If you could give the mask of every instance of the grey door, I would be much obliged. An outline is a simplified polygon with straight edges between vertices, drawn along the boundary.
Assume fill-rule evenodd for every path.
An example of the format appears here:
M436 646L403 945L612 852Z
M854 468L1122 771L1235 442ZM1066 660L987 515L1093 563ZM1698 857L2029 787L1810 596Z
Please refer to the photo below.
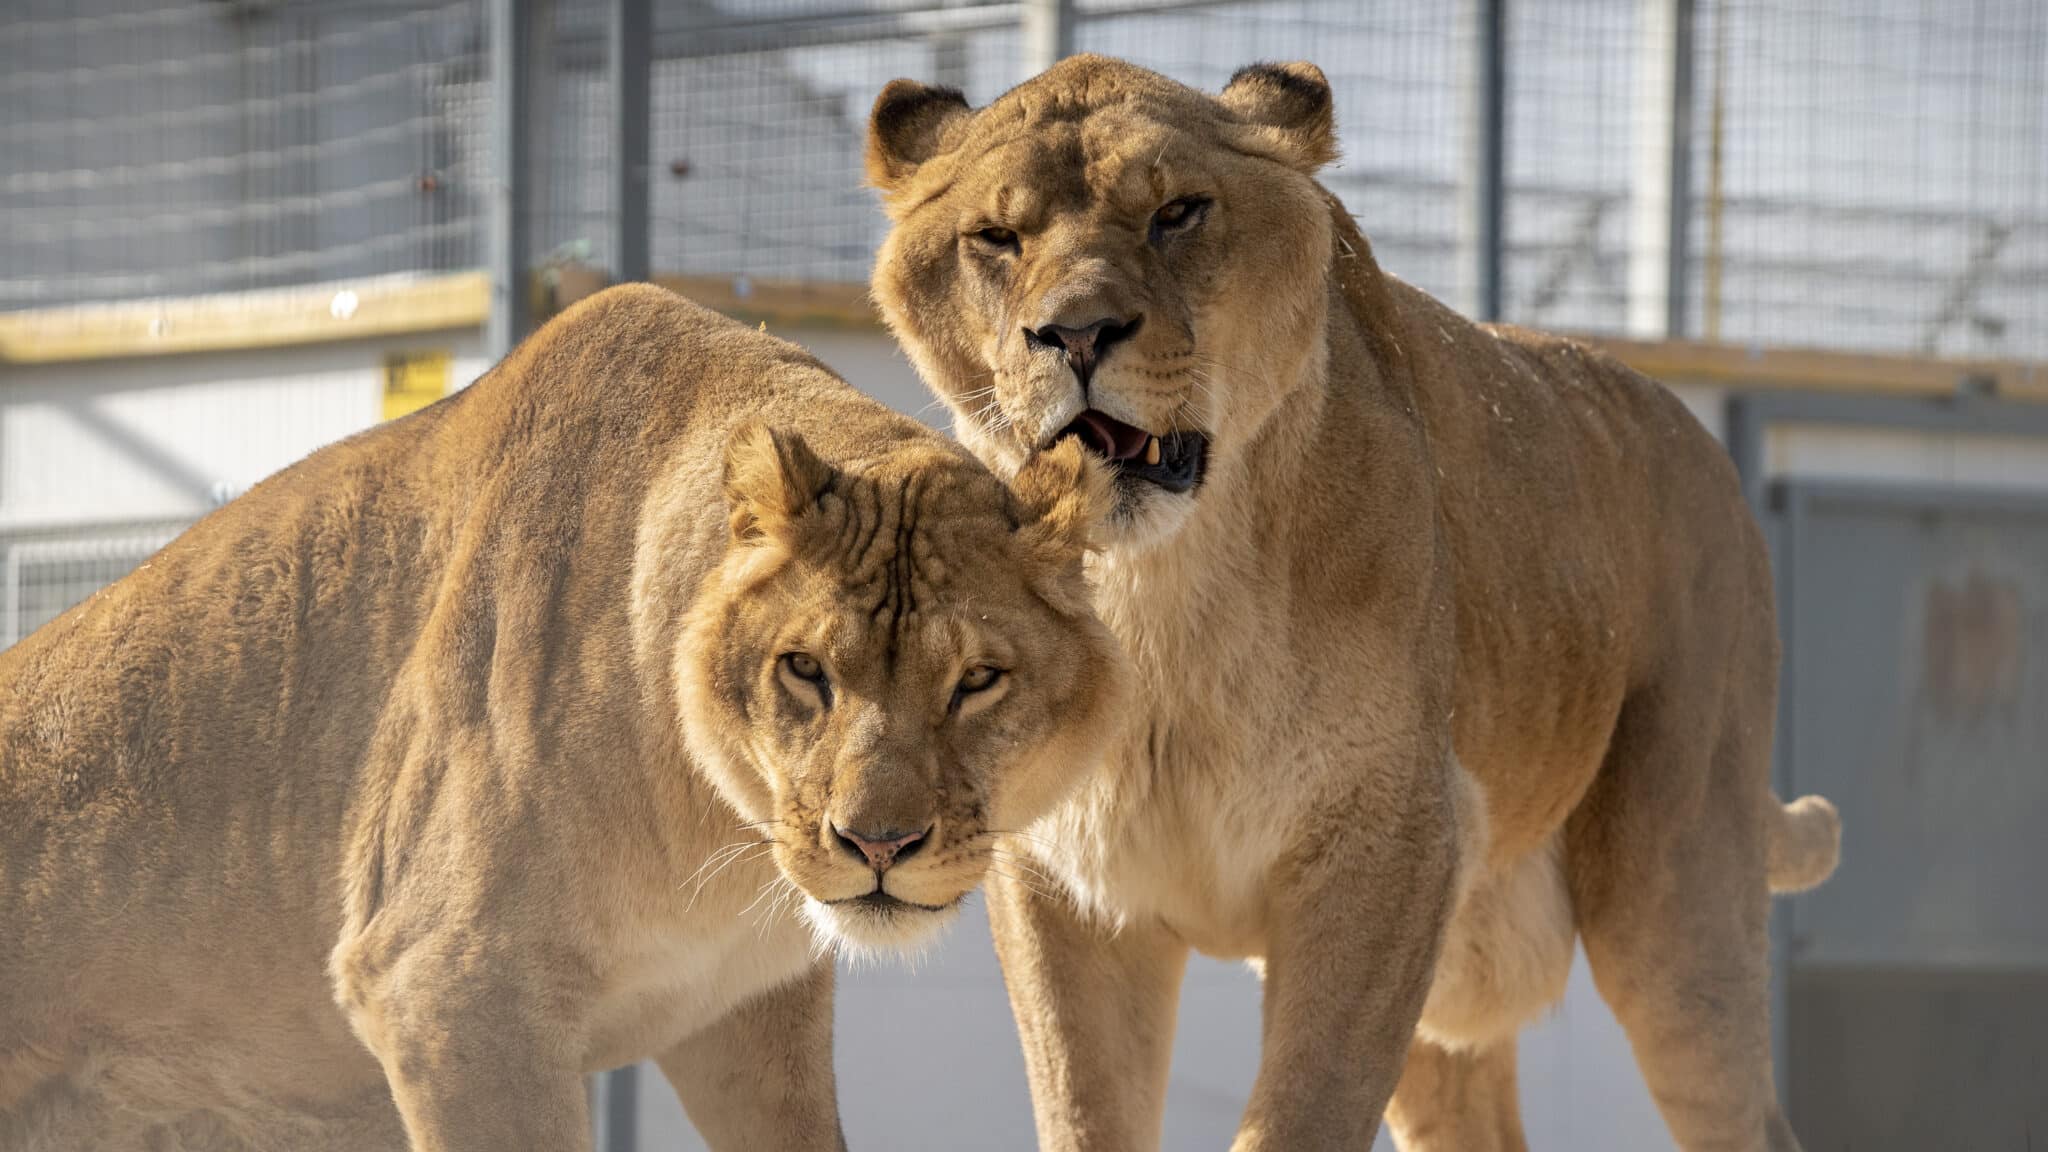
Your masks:
M1827 886L1790 902L1786 1029L1790 1115L1810 1151L2048 1148L2048 497L1793 483L1781 491L1780 576L1787 638L1782 772L1792 792L1821 792L1839 805L1845 828L1842 867Z

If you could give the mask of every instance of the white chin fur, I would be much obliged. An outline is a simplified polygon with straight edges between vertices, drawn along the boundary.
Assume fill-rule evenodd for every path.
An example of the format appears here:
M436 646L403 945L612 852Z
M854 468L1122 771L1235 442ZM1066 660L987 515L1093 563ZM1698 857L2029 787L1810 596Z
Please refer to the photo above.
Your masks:
M907 907L887 913L856 905L835 907L806 896L803 911L820 945L835 950L839 955L853 961L878 963L896 960L915 963L957 917L958 903L940 912Z
M1112 547L1134 552L1145 550L1168 541L1182 529L1193 514L1200 490L1183 493L1172 493L1147 485L1128 493L1120 491L1115 511L1103 520L1102 533Z

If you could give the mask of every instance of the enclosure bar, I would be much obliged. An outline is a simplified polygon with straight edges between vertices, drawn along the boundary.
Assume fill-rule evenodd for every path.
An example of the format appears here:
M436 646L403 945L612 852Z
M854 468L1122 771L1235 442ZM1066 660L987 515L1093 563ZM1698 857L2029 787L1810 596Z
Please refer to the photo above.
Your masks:
M1632 183L1632 231L1629 255L1627 330L1634 337L1677 337L1685 334L1687 264L1691 193L1691 144L1695 0L1642 0L1634 142L1635 170Z
M494 362L509 353L528 327L531 311L525 288L529 278L525 224L528 218L529 149L524 128L532 124L530 90L525 73L529 57L532 15L536 0L489 0L490 105L489 118L490 173L487 219L487 253L491 292L486 332L486 353Z
M629 1065L589 1078L587 1092L593 1131L593 1152L637 1152L639 1131L638 1103L639 1065Z
M1039 74L1074 51L1074 0L1023 0L1021 19L1025 71L1027 76Z
M649 279L651 262L649 176L652 37L651 0L610 0L608 49L612 178L611 251L614 282L637 282Z
M1469 0L1465 7L1473 26L1469 73L1466 85L1468 110L1464 171L1459 182L1460 218L1460 279L1467 285L1461 305L1477 320L1492 321L1502 318L1504 305L1505 186L1505 91L1506 87L1505 16L1506 0Z

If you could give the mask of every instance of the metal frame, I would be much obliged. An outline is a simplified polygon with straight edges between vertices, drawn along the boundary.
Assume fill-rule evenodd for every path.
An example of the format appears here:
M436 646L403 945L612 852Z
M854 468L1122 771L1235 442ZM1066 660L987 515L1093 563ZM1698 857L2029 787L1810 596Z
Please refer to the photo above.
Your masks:
M1492 321L1502 318L1504 303L1505 190L1506 0L1461 0L1459 11L1460 30L1470 29L1470 44L1462 47L1458 77L1462 125L1460 169L1456 183L1457 211L1457 239L1454 305L1477 320Z
M1800 538L1806 516L1816 502L1866 501L1960 508L2043 508L2048 494L1992 489L1828 478L1768 477L1764 449L1772 425L1796 424L1886 428L1918 432L2048 438L2048 406L2003 400L1963 391L1951 397L1912 398L1783 391L1731 393L1726 404L1726 446L1736 465L1748 504L1766 535L1772 558L1777 627L1782 651L1773 745L1772 782L1781 798L1796 795L1793 773L1793 672L1799 659L1793 610L1798 560L1793 542ZM1770 914L1771 1039L1775 1088L1781 1106L1789 1107L1789 979L1795 905L1774 899Z
M590 1078L585 1085L593 1131L592 1147L597 1152L637 1152L639 1131L638 1102L639 1065L629 1065Z
M649 163L650 143L652 32L651 0L610 0L608 46L612 181L612 278L615 283L645 281L651 276Z
M1026 73L1034 75L1049 68L1063 58L1074 53L1075 0L1023 0L1021 14L1024 65Z
M1692 213L1692 148L1696 60L1695 41L1697 18L1695 0L1676 0L1672 42L1670 175L1667 238L1667 275L1665 336L1682 337L1686 330L1689 277L1689 231Z
M2048 437L2048 405L1999 399L1968 392L1937 398L1854 395L1797 391L1737 392L1728 397L1726 445L1742 477L1746 496L1760 517L1769 511L1764 484L1764 452L1767 428L1773 424L1826 424L1892 428L1913 431L2032 437Z
M529 133L522 130L532 122L532 89L527 76L538 0L489 0L488 18L490 94L489 129L490 155L489 204L487 214L487 257L492 301L486 328L486 355L495 362L508 354L530 326L531 312L527 291L529 251L527 223L530 217Z
M1694 0L1641 0L1643 33L1636 73L1639 107L1634 146L1637 153L1631 196L1636 208L1631 238L1627 329L1633 336L1679 337L1685 331L1688 270L1696 4Z

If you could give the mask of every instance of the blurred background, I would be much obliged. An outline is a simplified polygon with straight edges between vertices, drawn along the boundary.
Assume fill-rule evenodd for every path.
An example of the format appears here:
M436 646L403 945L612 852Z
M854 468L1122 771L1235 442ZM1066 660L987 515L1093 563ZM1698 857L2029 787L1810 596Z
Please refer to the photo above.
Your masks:
M462 388L544 316L614 279L652 279L799 342L884 401L944 423L866 303L863 283L884 222L859 173L865 115L880 85L899 75L955 85L979 105L1072 50L1118 54L1210 91L1254 59L1310 59L1332 80L1346 157L1322 177L1355 212L1385 267L1475 316L1580 333L1671 385L1733 453L1775 550L1786 656L1777 763L1781 793L1824 792L1846 819L1842 871L1775 912L1777 1076L1808 1149L2026 1149L2048 1136L2048 457L2048 6L2037 0L1010 0L9 0L0 7L0 645L7 645L134 566L201 514L309 450ZM1021 1055L978 910L918 968L848 972L839 1002L841 1102L853 1148L1032 1147ZM1653 1149L1670 1146L1616 1026L1579 965L1563 1009L1524 1037L1521 1087L1531 1143L1540 1148ZM1166 1131L1169 1149L1227 1148L1258 1057L1258 989L1242 969L1198 960L1188 973ZM601 1146L613 1151L700 1146L652 1066L596 1081Z

